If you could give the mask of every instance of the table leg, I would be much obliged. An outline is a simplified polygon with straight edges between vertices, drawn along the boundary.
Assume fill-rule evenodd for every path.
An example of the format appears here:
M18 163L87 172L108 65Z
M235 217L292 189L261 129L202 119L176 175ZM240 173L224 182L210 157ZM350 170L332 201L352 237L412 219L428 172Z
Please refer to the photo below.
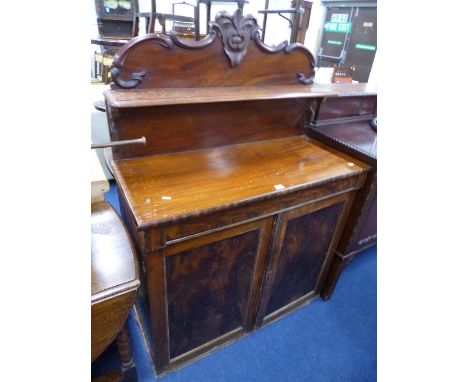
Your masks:
M195 8L194 20L195 22L195 40L200 40L200 7L198 1L197 4Z
M209 23L211 18L211 2L207 2L206 5L207 20L206 21L206 35L210 34L209 33L210 27Z
M262 42L266 41L265 40L266 29L267 17L267 13L264 13L263 16L264 16L263 20L262 31ZM267 10L269 5L269 0L265 0L265 5L264 9Z
M108 66L104 64L104 62L100 65L102 65L101 73L102 81L104 84L108 84L109 82L109 77Z
M137 378L136 369L131 350L128 332L126 325L124 326L116 338L116 343L118 352L121 362L121 369L123 376L123 382L136 382Z
M94 78L97 78L97 73L98 67L97 69L98 64L96 58L96 56L97 52L94 52Z

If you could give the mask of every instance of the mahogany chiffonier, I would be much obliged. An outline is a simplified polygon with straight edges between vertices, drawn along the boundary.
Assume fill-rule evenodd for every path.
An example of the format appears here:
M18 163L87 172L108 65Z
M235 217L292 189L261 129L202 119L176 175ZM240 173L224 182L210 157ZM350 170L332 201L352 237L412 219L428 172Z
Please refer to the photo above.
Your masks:
M177 36L151 35L135 38L117 52L112 69L114 83L105 95L111 141L131 140L144 137L146 145L113 147L109 161L117 183L123 217L138 248L142 286L137 311L156 372L160 374L193 360L278 318L318 296L324 284L333 255L357 192L365 183L370 166L308 137L306 131L312 119L311 104L314 99L336 94L331 90L317 91L312 84L315 64L312 54L300 44L267 47L261 41L256 20L251 16L221 12L211 24L211 32L202 41L182 41Z
M371 123L377 118L377 96L375 87L368 84L333 84L317 86L317 89L332 91L338 93L333 96L315 99L314 110L314 117L309 126L308 135L325 143L366 163L372 167L364 186L358 193L340 241L336 249L332 264L321 294L324 299L329 299L335 287L342 270L354 256L377 243L377 127Z

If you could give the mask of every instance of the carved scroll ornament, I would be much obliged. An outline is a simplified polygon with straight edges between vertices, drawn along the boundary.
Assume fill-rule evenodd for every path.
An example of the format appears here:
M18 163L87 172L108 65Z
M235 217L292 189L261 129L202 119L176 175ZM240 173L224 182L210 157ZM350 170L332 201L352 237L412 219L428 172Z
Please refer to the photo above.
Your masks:
M285 41L275 46L265 45L261 39L259 27L254 16L250 15L243 16L238 9L233 16L224 11L220 12L216 15L215 21L210 23L212 29L205 38L199 41L184 40L172 32L171 35L149 34L135 38L120 48L115 55L111 72L114 83L112 87L128 89L140 88L142 83L152 81L149 73L157 67L160 57L145 57L140 68L128 69L125 63L128 57L138 51L140 46L158 45L164 48L169 52L179 48L190 51L200 51L212 45L219 37L222 41L223 48L231 67L238 67L247 53L252 40L255 47L269 55L284 54L289 55L296 51L308 58L310 72L306 73L300 72L296 73L297 82L304 84L313 84L315 72L315 61L311 52L301 44L289 44ZM199 55L203 53L193 53Z
M263 51L267 53L278 53L282 51L286 53L290 53L297 49L303 50L309 59L311 67L311 73L308 77L303 73L297 73L298 82L305 84L312 84L315 76L315 61L311 53L303 45L295 43L290 45L285 41L276 46L271 46L265 45L261 39L258 25L256 20L253 15L242 16L239 8L232 16L225 11L220 12L216 15L215 22L209 23L222 39L225 52L229 58L232 67L238 66L246 54L250 40L254 40L255 44Z

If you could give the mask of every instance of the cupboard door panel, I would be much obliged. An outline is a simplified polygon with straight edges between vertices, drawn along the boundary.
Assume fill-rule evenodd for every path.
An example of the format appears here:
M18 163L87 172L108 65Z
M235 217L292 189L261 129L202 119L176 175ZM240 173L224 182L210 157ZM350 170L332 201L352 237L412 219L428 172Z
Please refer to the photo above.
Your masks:
M257 229L181 252L165 258L166 268L170 356L174 358L236 329L243 326L247 313L249 301L249 294L251 287L260 235L261 230Z
M323 264L333 237L342 210L345 202L343 201L316 211L292 218L285 214L283 223L285 227L279 256L276 260L274 275L265 314L266 316L301 298L314 290Z

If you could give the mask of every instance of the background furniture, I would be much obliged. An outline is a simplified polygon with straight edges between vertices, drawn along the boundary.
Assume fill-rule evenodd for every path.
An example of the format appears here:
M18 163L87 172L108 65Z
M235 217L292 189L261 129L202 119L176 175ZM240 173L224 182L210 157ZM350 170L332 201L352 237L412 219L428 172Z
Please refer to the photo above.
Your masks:
M206 8L206 34L208 34L210 29L211 13L211 7L213 3L237 3L239 9L241 14L243 14L243 9L245 4L250 2L247 0L197 0L197 4L195 12L196 12L195 21L196 28L195 31L195 36L196 40L200 40L200 4L205 4Z
M104 193L109 190L109 185L96 155L92 149L91 166L92 179L91 208L91 360L94 361L109 345L115 339L121 362L121 369L125 381L136 381L136 371L133 361L125 322L133 305L139 283L132 245L121 220L113 208L104 201ZM120 372L112 373L120 378Z
M341 89L341 95L328 97L325 102L318 100L314 106L315 119L310 123L309 135L372 166L372 170L368 175L365 185L358 193L349 219L335 253L330 271L321 294L324 299L329 299L344 268L354 256L377 243L377 132L370 125L377 112L377 96L375 88L366 84L344 84L338 85Z
M100 46L100 52L94 52L94 74L96 79L99 74L103 83L107 85L110 81L110 67L112 63L113 57L118 48L130 39L138 34L138 18L135 16L138 11L138 0L94 0L97 17L98 33L98 38L92 39L90 43Z
M335 66L333 69L332 79L331 83L351 83L353 80L353 74L356 68L352 67L339 67Z
M138 21L135 14L138 12L138 0L94 0L97 16L99 38L114 39L128 39L134 36L138 35Z
M180 11L181 8L186 7L192 8L192 12L194 16L193 20L188 21L176 20L173 23L172 31L179 36L183 38L195 39L196 27L196 5L194 5L185 1L175 2L172 5L172 13L175 14Z
M166 26L166 21L180 22L192 24L196 23L195 16L191 17L179 15L175 15L175 8L174 4L185 5L194 8L193 12L195 12L195 7L192 7L189 3L185 2L173 3L172 8L172 14L157 12L157 7L156 0L151 0L151 12L137 12L137 17L142 17L146 19L146 33L155 33L155 23L157 19L162 27L162 33L165 34L167 33Z
M303 1L303 4L304 12L300 14L299 24L297 30L297 34L296 41L293 41L299 43L304 44L305 40L306 33L309 26L312 7L313 3L310 1ZM296 4L297 3L301 1L299 0L296 0L292 1L292 7L294 8Z
M308 27L312 5L312 2L306 2L303 0L295 0L291 2L291 8L277 9L269 9L269 0L265 0L265 9L257 11L264 15L263 22L262 42L265 40L267 21L268 14L277 14L288 21L291 29L290 43L294 43L298 42L303 43L305 38L305 34ZM290 14L290 18L283 15L285 14Z
M317 92L312 86L314 61L310 52L301 45L283 45L273 48L262 44L254 17L243 17L239 10L233 15L221 12L211 26L217 31L196 44L181 40L176 36L143 36L125 49L115 62L112 90L105 92L111 140L126 140L146 136L146 146L113 147L110 164L117 183L122 214L140 254L139 259L144 271L144 286L137 307L157 373L173 369L288 313L318 296L322 289L331 261L356 193L364 183L370 166L306 137L305 130L312 119L311 104L317 99L337 93L332 88Z
M99 37L91 40L91 43L101 47L101 51L94 54L95 78L100 75L104 84L110 83L110 69L114 55L118 49L132 38L139 34L140 17L146 19L145 33L155 33L155 24L157 19L162 27L162 32L166 34L166 21L174 21L173 31L187 37L193 36L195 32L195 18L175 14L176 7L185 6L189 6L193 8L192 12L195 13L195 7L185 2L173 3L171 14L157 12L156 0L151 0L151 12L139 12L139 2L136 0L95 0Z

